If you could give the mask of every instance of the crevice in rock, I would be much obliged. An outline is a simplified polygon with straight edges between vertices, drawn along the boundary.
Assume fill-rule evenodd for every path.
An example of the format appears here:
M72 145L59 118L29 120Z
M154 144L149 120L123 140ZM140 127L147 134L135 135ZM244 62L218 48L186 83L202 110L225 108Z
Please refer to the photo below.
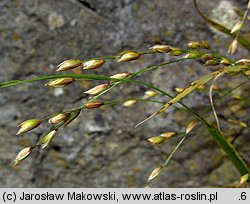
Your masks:
M87 1L81 0L77 0L80 4L89 9L95 12L96 12L96 9L90 5Z

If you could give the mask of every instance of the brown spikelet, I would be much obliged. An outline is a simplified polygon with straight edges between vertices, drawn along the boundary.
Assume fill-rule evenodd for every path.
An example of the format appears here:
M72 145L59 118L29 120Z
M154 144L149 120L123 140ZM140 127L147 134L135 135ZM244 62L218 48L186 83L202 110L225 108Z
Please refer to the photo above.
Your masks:
M172 51L172 48L170 46L166 45L155 45L149 48L149 49L154 51L157 52L162 53L166 53Z
M61 78L53 80L46 84L45 85L56 88L63 87L64 87L70 84L75 81L73 78L67 77L65 78Z
M192 131L199 121L198 119L195 119L190 122L188 124L185 131L186 134L190 133Z
M23 149L17 154L17 155L14 161L14 165L16 165L27 157L28 157L30 153L31 153L33 148L31 147L27 147Z
M148 178L148 182L149 182L155 179L160 173L162 169L162 167L158 167L153 170Z
M72 59L68 60L67 60L63 62L58 65L58 69L55 71L63 71L71 69L80 68L82 68L82 62L78 60Z
M90 102L86 104L85 103L85 107L88 109L91 109L98 108L104 105L104 103L103 102L99 102L95 101L97 102Z
M105 84L101 84L96 86L92 88L87 91L83 92L90 95L96 95L103 91L109 87L109 83L103 83Z
M120 56L120 57L117 62L126 62L135 60L139 59L141 55L136 51L130 50L132 51L126 51L121 53Z
M50 118L48 122L51 124L56 124L63 121L66 121L70 114L68 113L60 113Z

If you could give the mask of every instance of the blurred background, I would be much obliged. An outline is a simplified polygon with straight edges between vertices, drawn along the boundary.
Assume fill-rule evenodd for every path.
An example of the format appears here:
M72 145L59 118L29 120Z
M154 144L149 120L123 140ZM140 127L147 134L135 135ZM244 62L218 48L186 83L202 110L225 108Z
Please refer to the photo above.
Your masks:
M71 124L66 128L61 130L51 144L43 150L36 149L26 160L16 167L10 165L21 149L35 142L37 138L44 134L48 128L46 124L23 136L17 136L17 125L23 121L32 118L41 118L62 110L76 107L84 103L87 99L83 92L101 82L78 81L63 89L55 89L44 86L46 81L0 89L0 187L144 187L151 171L163 163L181 138L177 137L159 146L152 146L147 142L147 138L168 131L182 132L189 121L194 118L189 114L172 108L138 128L133 128L137 123L161 107L157 103L138 103L128 109L121 104L85 111ZM160 43L185 48L189 40L206 40L211 43L212 47L222 53L227 55L227 48L232 39L208 26L195 11L192 0L108 0L0 0L0 81L16 79L25 79L54 74L58 64L67 59L89 59L95 57L117 54L122 51L130 49L144 51L154 44ZM187 139L154 185L154 187L213 187L223 186L239 180L240 176L232 164L217 146L204 127L198 126ZM137 79L149 82L173 94L175 87L184 87L203 74L210 72L215 68L204 66L198 61L187 61L160 68L137 77ZM245 105L234 100L230 96L216 105L224 134L229 137L246 161L250 164L249 130L235 125L228 125L227 118L249 122L249 112ZM217 0L203 1L198 1L202 11L211 18L231 29L240 18L235 11L235 6L244 12L248 1L226 0ZM145 55L139 60L127 63L108 62L102 68L84 72L90 74L110 75L122 72L132 72L172 59L167 55L163 54ZM142 97L147 88L139 85L131 84L122 84L101 98L105 101L135 97ZM209 104L208 92L194 92L182 101L199 112L203 111ZM222 76L217 83L220 89L229 90L245 80L241 77ZM249 84L234 91L249 98ZM241 47L234 58L249 58L249 53ZM80 70L67 72L79 74ZM160 96L159 100L165 101L168 99ZM213 116L208 116L209 120L214 121ZM245 29L243 34L250 36Z

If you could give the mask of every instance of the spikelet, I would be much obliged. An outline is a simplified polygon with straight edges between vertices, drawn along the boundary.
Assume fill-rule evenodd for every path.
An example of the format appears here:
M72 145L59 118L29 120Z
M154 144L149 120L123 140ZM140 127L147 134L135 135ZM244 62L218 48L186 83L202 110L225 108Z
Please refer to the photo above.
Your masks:
M163 133L162 133L158 136L165 138L165 139L169 139L176 136L178 134L175 132L165 132Z
M240 184L246 183L249 179L249 177L250 179L249 174L247 174L243 175L240 179Z
M139 59L141 55L136 51L124 51L126 52L122 52L120 55L120 57L117 62L126 62L135 60Z
M215 66L220 64L220 62L218 60L214 59L210 60L207 60L205 63L205 65Z
M41 145L43 150L51 141L55 136L57 131L55 130L53 130L51 131L47 134L41 138L39 140L37 143L37 145Z
M250 70L246 70L248 71L245 71L245 75L250 76Z
M101 67L105 62L105 60L99 59L93 59L88 61L87 61L83 63L83 69L86 70L91 69L95 69Z
M72 59L68 60L67 60L63 62L58 65L58 69L55 71L63 71L71 69L80 68L82 68L82 62L78 60Z
M184 91L185 89L186 88L176 87L175 90L177 93L180 93Z
M228 48L228 53L232 55L236 52L238 43L237 39L234 39L231 43Z
M158 92L150 90L149 90L145 92L143 98L144 99L148 99L153 97L159 94L158 93Z
M78 117L81 111L81 109L77 109L77 110L71 112L69 116L64 122L64 127L68 125L69 124Z
M193 120L189 123L188 124L185 131L186 134L190 133L192 131L199 121L198 119L195 119Z
M60 113L50 118L48 122L51 124L56 124L63 121L66 121L70 114L68 113Z
M159 144L161 144L165 142L166 138L164 137L158 136L154 136L156 137L152 137L148 139L149 142L154 145Z
M242 28L243 22L242 21L238 21L231 30L230 33L233 34L231 33L236 33Z
M115 79L121 80L122 79L126 78L131 75L130 73L126 72L122 73L120 73L110 76L110 78Z
M109 83L103 83L105 84L101 84L94 87L84 92L85 93L91 95L96 95L100 93L106 89L110 86Z
M18 125L19 128L20 126L19 132L18 130L17 135L28 132L33 129L39 126L42 122L40 119L30 119L28 120L27 120Z
M214 55L210 54L205 54L201 56L201 59L205 60L205 61L214 59L215 58Z
M128 100L123 103L123 106L128 107L129 107L137 103L137 100L135 99L130 99L132 100Z
M87 109L91 109L98 108L104 105L104 103L102 102L90 102L84 105Z
M162 167L158 167L153 170L148 178L148 182L149 182L155 179L160 173L162 169Z
M26 158L27 157L28 157L30 153L31 153L33 148L31 147L27 147L23 149L17 154L17 155L13 163L15 164L13 165L16 165Z
M163 53L167 53L173 50L172 49L170 46L166 45L155 45L151 47L148 49L155 51L156 52Z
M172 48L172 52L171 50L170 55L174 56L178 56L184 53L184 51L178 48Z
M227 58L222 58L222 61L221 59L220 64L222 64L226 66L231 64L230 60L226 59Z
M64 87L70 84L75 81L73 78L67 77L65 78L61 78L53 80L46 84L45 85L56 88L63 87Z

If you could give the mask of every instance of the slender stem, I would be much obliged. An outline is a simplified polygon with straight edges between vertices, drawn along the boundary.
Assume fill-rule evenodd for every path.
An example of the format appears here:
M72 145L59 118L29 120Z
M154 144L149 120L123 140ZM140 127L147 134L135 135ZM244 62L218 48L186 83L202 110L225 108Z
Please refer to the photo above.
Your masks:
M150 181L149 185L151 186L153 181L154 183L159 177L162 172L162 170L164 170L172 159L174 155L183 143L187 138L188 134L182 133L180 135L184 134L184 136L182 138L174 148L171 153L168 157L163 163L161 166L161 171L154 180Z
M247 17L249 9L250 1L250 0L248 2L248 5L246 10L245 10L242 20L242 25L244 25L244 23ZM242 26L239 31L237 33L235 39L237 40L241 31Z
M94 59L98 59L113 60L119 58L120 55L114 55L112 56L102 56L98 58L94 58ZM137 52L141 55L145 55L158 53L154 51L143 51L141 52ZM87 59L86 61L88 61Z
M218 78L220 75L219 75L214 78L212 83L209 89L209 97L213 113L217 124L217 128L221 131L220 127L220 123L216 112L215 106L213 100L212 92L213 90L213 86L215 82Z
M121 99L110 101L104 102L104 105L111 105L119 103L125 102L129 100L133 100L145 102L151 102L155 103L164 104L164 102L156 100L143 99L137 98L130 98L126 99Z

